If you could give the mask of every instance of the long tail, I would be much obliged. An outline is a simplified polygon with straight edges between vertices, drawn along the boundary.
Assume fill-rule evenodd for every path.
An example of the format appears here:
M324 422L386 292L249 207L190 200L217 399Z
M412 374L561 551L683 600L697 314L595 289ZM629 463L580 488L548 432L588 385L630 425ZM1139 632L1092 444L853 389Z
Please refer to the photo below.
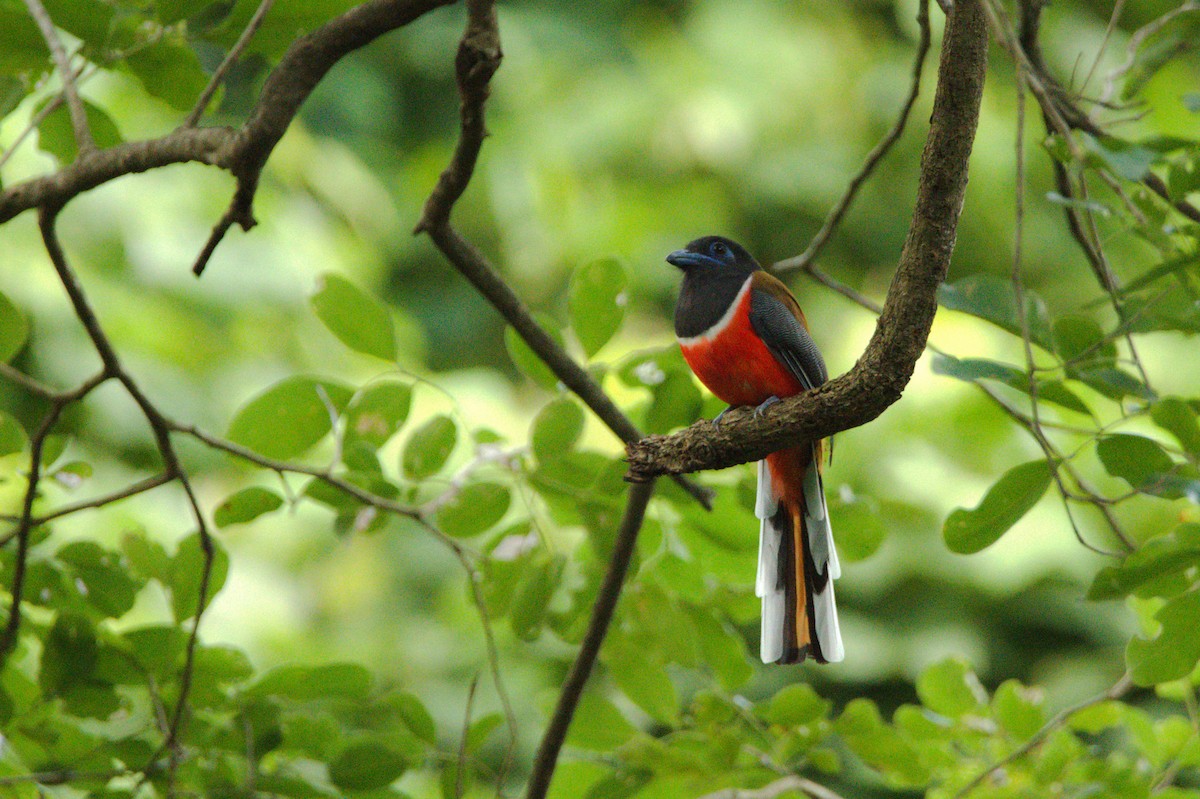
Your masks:
M822 446L816 444L773 453L759 463L756 515L761 519L760 543L756 592L762 599L761 655L763 662L798 663L810 655L818 662L838 662L844 657L832 581L840 576L840 568L831 531L819 467Z

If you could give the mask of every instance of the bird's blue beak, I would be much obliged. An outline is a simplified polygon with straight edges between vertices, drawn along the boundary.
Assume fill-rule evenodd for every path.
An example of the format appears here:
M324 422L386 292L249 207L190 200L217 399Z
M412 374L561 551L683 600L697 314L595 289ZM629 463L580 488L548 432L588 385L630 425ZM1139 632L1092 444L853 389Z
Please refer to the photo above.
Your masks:
M667 262L681 269L697 266L710 260L702 254L682 249L670 253L666 258Z

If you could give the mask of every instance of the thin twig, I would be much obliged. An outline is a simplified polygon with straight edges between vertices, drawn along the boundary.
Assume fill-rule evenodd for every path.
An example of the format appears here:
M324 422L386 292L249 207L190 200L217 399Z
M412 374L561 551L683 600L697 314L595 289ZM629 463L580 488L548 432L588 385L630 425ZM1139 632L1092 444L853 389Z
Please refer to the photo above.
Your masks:
M135 482L121 489L115 490L110 493L62 506L35 518L34 525L46 524L50 521L88 509L98 509L110 504L141 494L171 482L176 478L165 472L158 475ZM0 541L1 547L5 541Z
M87 118L86 111L75 84L75 72L70 63L69 58L52 21L41 0L25 0L25 5L36 23L50 51L61 78L78 152L83 153L95 149L95 144Z
M1042 742L1052 733L1067 723L1074 714L1105 701L1117 699L1125 695L1133 686L1131 677L1127 672L1110 688L1100 694L1060 711L1024 743L977 775L955 794L952 799L964 799L973 790L1006 766L1028 753Z
M578 653L560 691L556 705L535 756L525 799L544 799L549 788L562 745L613 616L633 553L648 503L653 493L654 481L631 485L623 518L617 533L609 565L598 592L589 623Z
M920 28L920 37L912 70L911 87L898 117L892 127L880 142L871 150L859 171L850 182L837 204L831 209L822 226L802 254L776 263L770 268L776 273L795 270L815 271L813 263L836 229L862 186L874 171L878 164L902 135L919 94L922 73L931 42L931 37L928 0L918 0L917 20ZM825 281L813 274L819 281Z
M274 0L261 0L260 4L236 42L215 71L183 125L185 127L193 127L197 125L227 73L240 57L261 25Z

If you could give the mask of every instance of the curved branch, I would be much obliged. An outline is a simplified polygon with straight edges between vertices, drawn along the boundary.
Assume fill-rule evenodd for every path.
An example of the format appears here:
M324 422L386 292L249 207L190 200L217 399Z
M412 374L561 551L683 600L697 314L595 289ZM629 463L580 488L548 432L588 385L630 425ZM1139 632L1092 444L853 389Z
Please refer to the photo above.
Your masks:
M876 331L862 356L851 371L813 391L782 401L756 419L748 407L727 413L718 429L704 419L671 436L650 436L627 447L630 480L643 480L654 476L725 467L755 460L800 441L819 439L873 420L900 397L924 348L936 309L936 291L948 271L967 181L968 163L978 118L986 64L988 39L986 20L980 0L958 0L947 19L929 134L922 157L920 182L912 223Z

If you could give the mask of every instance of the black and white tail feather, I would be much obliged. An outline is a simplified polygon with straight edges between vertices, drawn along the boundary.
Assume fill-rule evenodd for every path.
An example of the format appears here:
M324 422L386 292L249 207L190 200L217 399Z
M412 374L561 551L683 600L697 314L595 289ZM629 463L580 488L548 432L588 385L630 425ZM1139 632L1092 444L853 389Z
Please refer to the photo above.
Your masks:
M762 600L761 658L764 663L798 662L811 654L818 662L840 662L844 656L832 581L840 576L840 567L831 530L818 461L818 449L814 447L811 461L805 471L803 493L802 532L793 536L793 517L776 497L767 461L759 461L756 513L761 522L756 593ZM802 607L807 622L809 643L799 646L794 629L798 610ZM805 550L799 560L792 554L793 542L799 540ZM797 560L804 564L805 575L794 574ZM795 595L802 585L806 596Z

